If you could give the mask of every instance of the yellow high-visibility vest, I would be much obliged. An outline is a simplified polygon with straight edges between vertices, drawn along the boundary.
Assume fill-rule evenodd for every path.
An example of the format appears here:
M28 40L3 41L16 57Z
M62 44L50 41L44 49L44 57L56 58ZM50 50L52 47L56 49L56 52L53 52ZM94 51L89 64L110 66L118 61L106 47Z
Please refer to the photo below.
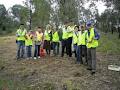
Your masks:
M67 28L66 30L64 26L62 29L62 38L63 40L68 39L68 35Z
M44 36L44 40L46 40L50 41L49 31L45 30Z
M78 32L74 32L73 35L73 44L77 44L78 42Z
M40 32L36 31L37 41L42 41L43 33L38 33Z
M52 41L55 42L59 42L59 36L57 31L53 33L52 37Z
M95 35L94 32L94 28L92 28L89 30L90 34L89 36L87 31L87 48L94 48L98 47L98 40L94 39Z
M28 35L30 34L26 34L25 45L28 46L33 45L33 38L32 40L33 36L32 34Z
M26 30L25 28L24 30L18 29L16 33L18 35L16 40L21 41L19 40L25 41L25 35L27 31Z
M71 37L73 37L73 33L74 29L75 26L68 26L67 28L68 34L68 38Z
M86 45L86 31L81 32L83 31L79 31L78 36L78 45Z

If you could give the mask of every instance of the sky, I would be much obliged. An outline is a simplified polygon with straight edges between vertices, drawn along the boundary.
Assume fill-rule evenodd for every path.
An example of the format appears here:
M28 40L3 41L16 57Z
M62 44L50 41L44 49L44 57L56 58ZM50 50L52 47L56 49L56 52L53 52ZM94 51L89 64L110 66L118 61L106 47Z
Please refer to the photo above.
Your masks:
M4 4L6 8L7 9L8 9L14 5L16 4L20 4L23 5L23 1L26 1L24 0L0 0L0 4ZM98 7L99 15L100 13L101 15L102 11L103 13L106 8L106 6L104 6L104 3L100 1L96 3L97 9ZM88 8L89 4L90 3L86 3L85 6L85 8Z
M97 2L96 4L99 14L103 13L107 7L106 8L105 4L101 1ZM86 9L90 7L89 6L90 2L86 3L84 6Z
M6 8L7 9L11 7L16 4L20 4L23 5L23 1L26 1L24 0L0 0L0 4L4 4Z

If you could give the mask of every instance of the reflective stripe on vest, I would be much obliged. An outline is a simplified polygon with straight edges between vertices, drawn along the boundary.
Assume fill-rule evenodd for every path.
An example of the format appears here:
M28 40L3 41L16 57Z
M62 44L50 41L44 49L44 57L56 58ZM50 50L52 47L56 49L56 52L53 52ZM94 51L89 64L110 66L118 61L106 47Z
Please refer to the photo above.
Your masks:
M32 37L34 36L26 34L25 45L28 46L33 45L33 42Z
M42 41L43 33L38 33L40 32L36 31L37 39L37 41Z

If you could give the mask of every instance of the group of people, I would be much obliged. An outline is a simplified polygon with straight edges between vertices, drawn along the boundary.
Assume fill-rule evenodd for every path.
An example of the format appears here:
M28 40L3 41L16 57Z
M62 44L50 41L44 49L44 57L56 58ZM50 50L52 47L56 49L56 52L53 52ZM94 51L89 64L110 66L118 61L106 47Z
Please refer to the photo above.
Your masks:
M59 55L60 51L60 45L61 47L61 57L65 57L64 56L65 53L68 57L72 57L73 50L72 49L72 45L74 49L75 59L76 57L76 63L79 64L84 64L83 59L81 58L85 57L85 64L89 67L86 69L91 71L91 74L95 74L96 70L96 47L98 47L98 42L99 36L94 27L92 23L90 22L84 23L80 25L75 25L74 22L70 21L71 22L65 22L59 30L58 29L58 28L49 24L50 25L47 25L45 30L44 31L41 27L37 27L36 30L32 31L28 31L24 28L24 24L21 24L19 29L17 30L16 35L16 42L18 47L17 48L17 60L19 60L23 58L25 58L25 53L26 51L26 55L27 59L32 59L32 56L34 60L35 59L39 59L40 57L40 48L46 49L45 50L47 55L49 55L51 54L51 50L53 50L53 55L55 56ZM34 46L34 55L33 57L32 54L32 46Z

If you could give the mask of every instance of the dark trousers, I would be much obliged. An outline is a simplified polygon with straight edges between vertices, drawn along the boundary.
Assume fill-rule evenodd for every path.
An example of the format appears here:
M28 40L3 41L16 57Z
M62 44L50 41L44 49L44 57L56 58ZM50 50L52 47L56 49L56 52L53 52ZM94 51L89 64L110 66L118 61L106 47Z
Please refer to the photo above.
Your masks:
M25 48L25 41L17 41L17 58L19 59L20 58L24 58Z
M87 49L86 45L79 45L77 48L77 62L83 63L82 57L85 57L86 61L86 63L88 63L87 58Z
M74 49L75 57L77 57L77 44L74 44Z
M61 41L62 45L62 53L61 55L63 58L65 51L66 48L66 54L67 52L67 40L63 40Z
M88 63L89 68L93 70L91 71L96 71L96 48L88 48L87 51Z
M32 57L32 45L28 46L26 46L26 51L28 59L30 57Z
M58 55L59 53L59 42L53 42L53 51L54 55Z
M41 56L40 55L40 45L35 45L34 56L35 57Z
M87 54L87 49L86 45L81 45L81 49L83 49L81 51L82 57L86 57L85 58L86 61L85 61L88 65Z
M50 41L45 40L44 43L43 49L44 48L45 49L47 54L50 55L51 50L51 46L52 46L50 42Z
M68 54L70 58L72 55L72 37L69 37L67 40L67 56Z

